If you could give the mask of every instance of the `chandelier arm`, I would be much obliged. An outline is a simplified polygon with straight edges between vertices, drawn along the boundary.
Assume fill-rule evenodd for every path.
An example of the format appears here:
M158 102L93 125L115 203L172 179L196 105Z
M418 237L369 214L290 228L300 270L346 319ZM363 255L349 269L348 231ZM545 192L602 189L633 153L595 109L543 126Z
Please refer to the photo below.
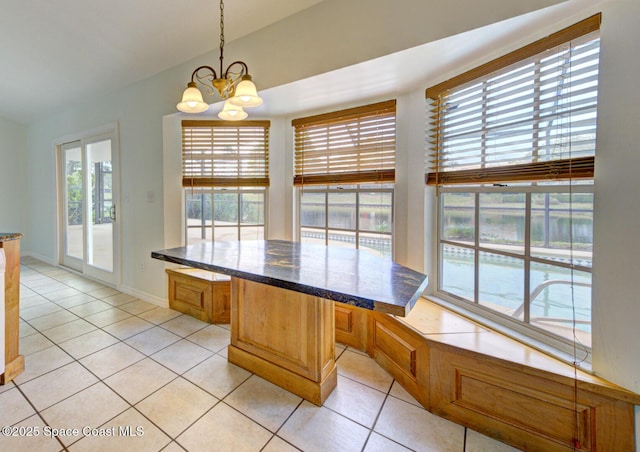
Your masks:
M217 79L217 74L215 70L210 66L206 65L204 65L195 69L192 74L191 78L191 82L195 82L196 81L196 77L198 77L198 81L200 81L200 78L203 78L207 76L211 76L214 78L212 79ZM207 74L206 76L197 76L198 72L205 69L211 72L211 74Z
M248 74L248 66L242 61L234 61L228 66L223 75L223 78L229 79L228 78L231 69L234 65L238 65L242 66L242 71L240 72L240 76L243 76Z

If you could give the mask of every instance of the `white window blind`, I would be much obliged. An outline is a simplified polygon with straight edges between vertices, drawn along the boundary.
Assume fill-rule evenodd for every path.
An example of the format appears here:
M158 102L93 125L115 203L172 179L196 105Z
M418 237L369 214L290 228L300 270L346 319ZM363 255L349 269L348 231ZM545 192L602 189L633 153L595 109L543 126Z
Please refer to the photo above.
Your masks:
M599 14L584 21L440 85L428 89L426 93L431 114L432 126L430 136L432 151L426 183L441 185L453 184L486 183L592 178L595 149L599 51Z
M295 147L295 170L294 185L331 184L347 184L379 182L394 182L395 170L396 100L388 101L361 107L304 118L292 120L295 131L294 143Z
M182 124L182 149L183 187L214 187L269 186L269 121L244 121L231 124L227 121L206 121L184 120Z

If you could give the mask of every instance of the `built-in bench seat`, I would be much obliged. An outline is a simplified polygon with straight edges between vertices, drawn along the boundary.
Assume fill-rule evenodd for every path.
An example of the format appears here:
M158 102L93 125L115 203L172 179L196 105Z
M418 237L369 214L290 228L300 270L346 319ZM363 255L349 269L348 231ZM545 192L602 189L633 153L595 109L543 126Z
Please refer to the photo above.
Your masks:
M168 291L170 308L194 317L206 322L226 324L230 322L230 276L194 268L176 268L167 270L169 285Z
M336 341L368 353L429 411L524 450L565 451L575 450L596 451L634 451L634 405L640 405L640 396L507 337L473 322L425 298L420 298L408 317L403 318L335 302L335 331ZM229 279L223 275L191 268L168 270L170 307L212 323L229 323Z
M367 352L428 410L438 415L525 450L562 451L576 450L603 451L634 451L634 404L640 404L640 396L558 360L499 333L483 327L422 297L407 317L403 318L336 303L336 340Z

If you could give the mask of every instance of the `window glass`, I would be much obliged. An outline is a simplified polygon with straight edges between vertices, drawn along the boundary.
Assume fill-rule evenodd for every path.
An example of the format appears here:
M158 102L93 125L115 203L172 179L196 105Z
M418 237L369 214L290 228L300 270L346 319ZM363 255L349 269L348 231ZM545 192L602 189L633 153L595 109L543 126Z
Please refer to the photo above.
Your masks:
M530 323L540 328L569 339L573 339L573 321L575 315L577 339L584 345L591 347L591 273L550 264L534 262L531 266L530 280L531 284Z
M367 250L375 254L388 257L392 257L392 230L393 190L391 185L372 185L360 186L356 184L337 187L316 187L299 189L300 241L322 243L326 245L349 247Z
M453 245L441 245L440 255L441 257L441 273L440 271L441 282L440 286L442 290L459 298L465 299L469 301L474 301L475 273L475 249L464 248Z
M510 315L523 302L524 296L524 260L519 258L492 253L484 252L479 252L479 272L478 276L479 288L479 303L492 309Z
M328 193L328 224L330 228L333 228L349 230L355 230L356 226L356 193L344 192L340 192L336 193Z
M216 192L213 197L213 209L214 221L216 226L223 226L237 223L238 219L238 193Z
M540 258L571 263L572 257L574 265L592 267L593 227L593 193L533 193L532 198L531 236L532 248L532 256Z
M325 226L326 218L326 209L325 204L326 194L323 192L315 192L304 190L300 194L300 223L302 227L318 227L322 228Z
M520 254L524 253L525 227L525 195L521 193L481 193L479 201L479 234L480 246Z
M591 276L593 224L593 194L575 186L571 195L568 186L546 185L543 192L540 186L532 192L522 193L522 186L493 189L479 186L477 192L449 192L443 187L439 197L442 213L439 277L439 293L465 300L499 313L512 320L518 320L570 341L574 341L573 324L574 315L576 320L576 336L582 344L590 346L591 322ZM475 220L480 225L477 244L472 233ZM531 227L526 229L527 216ZM477 284L477 298L474 292Z
M441 197L442 219L441 235L442 239L473 244L475 240L475 194L471 193L443 193Z
M191 244L205 241L236 240L264 240L265 236L266 188L237 187L233 188L213 188L185 189L186 244Z
M264 224L264 196L260 193L241 193L241 224L253 225L255 224L259 225Z

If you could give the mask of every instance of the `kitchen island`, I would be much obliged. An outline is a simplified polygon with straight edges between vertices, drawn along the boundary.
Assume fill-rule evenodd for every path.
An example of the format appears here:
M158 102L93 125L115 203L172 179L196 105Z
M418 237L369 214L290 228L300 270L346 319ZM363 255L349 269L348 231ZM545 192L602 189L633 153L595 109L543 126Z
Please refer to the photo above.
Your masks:
M228 350L228 360L318 405L323 403L336 385L334 301L366 309L402 316L407 315L426 287L428 281L425 275L368 252L355 249L277 240L262 241L210 242L152 252L152 257L160 260L216 272L231 276L231 343Z

